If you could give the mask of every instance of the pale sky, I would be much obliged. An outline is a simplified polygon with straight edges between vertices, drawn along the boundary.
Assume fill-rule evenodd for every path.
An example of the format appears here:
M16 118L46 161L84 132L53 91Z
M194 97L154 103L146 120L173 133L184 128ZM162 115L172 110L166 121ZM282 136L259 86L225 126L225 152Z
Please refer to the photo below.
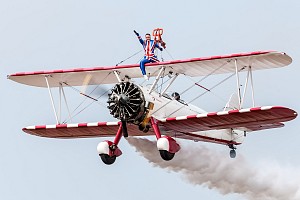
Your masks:
M165 59L179 59L264 50L275 50L285 52L293 58L293 64L283 68L254 72L254 81L257 106L274 105L282 105L300 111L298 87L300 83L299 75L300 55L299 47L300 41L300 2L296 0L284 1L271 0L263 1L254 0L237 1L120 1L22 0L2 1L0 3L0 23L1 27L0 48L0 63L2 71L0 79L2 120L1 124L3 128L0 143L0 199L12 200L21 199L25 200L40 199L46 200L61 199L79 200L84 199L142 199L146 200L161 199L221 199L228 200L247 199L243 196L235 194L221 194L217 189L210 189L204 185L192 185L185 179L183 174L155 167L139 154L135 150L126 140L121 140L120 147L124 154L111 166L104 165L97 154L95 146L105 138L59 140L36 137L22 132L22 128L29 125L54 124L55 120L49 99L47 90L18 84L6 79L6 75L18 72L102 66L112 66L142 49L132 30L138 30L142 35L158 27L165 28L163 37L167 44L167 52L162 53ZM249 134L243 144L238 146L237 155L242 157L255 166L267 164L271 169L278 169L278 175L284 171L299 178L300 154L299 118L286 124L284 128L263 131ZM76 122L89 122L113 120L104 107L94 105L76 118ZM208 94L193 103L209 111L219 111L225 103ZM182 142L192 148L203 145L212 151L219 151L229 158L229 150L227 146L189 142ZM235 84L226 83L215 90L216 94L227 100L231 92L235 91ZM68 92L70 102L77 102L82 100L81 96L73 92ZM180 79L175 88L182 90L191 84ZM139 54L126 63L137 63L143 54ZM192 99L192 94L187 94L184 99Z

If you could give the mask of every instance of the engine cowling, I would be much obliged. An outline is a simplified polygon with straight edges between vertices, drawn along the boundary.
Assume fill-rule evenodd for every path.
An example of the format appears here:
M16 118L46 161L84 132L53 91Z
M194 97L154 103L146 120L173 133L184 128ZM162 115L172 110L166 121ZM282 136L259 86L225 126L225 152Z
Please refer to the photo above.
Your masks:
M107 103L108 103L108 108L112 116L122 121L138 124L144 119L147 110L145 107L146 102L142 91L138 86L133 83L129 82L122 82L117 84L111 89L111 93L109 95Z

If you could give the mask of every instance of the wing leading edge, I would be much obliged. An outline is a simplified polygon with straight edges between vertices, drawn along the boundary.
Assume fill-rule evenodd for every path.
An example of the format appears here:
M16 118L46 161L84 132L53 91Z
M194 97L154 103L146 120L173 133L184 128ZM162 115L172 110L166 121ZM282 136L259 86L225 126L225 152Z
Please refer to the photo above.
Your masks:
M288 65L292 62L292 59L285 53L273 51L256 51L258 52L243 53L219 56L196 58L170 61L147 64L147 73L150 73L150 76L157 76L160 67L163 66L166 68L166 72L171 72L180 74L184 74L188 76L203 76L215 74L230 73L235 72L235 64L234 60L237 60L237 64L239 69L250 66L252 70L257 70L281 67ZM72 86L81 86L85 80L87 76L92 77L89 81L88 85L96 85L117 83L118 81L114 73L114 70L118 72L121 79L125 79L126 77L133 78L141 78L142 76L138 63L137 64L129 65L106 67L82 68L63 70L42 71L30 72L22 72L8 75L8 79L27 85L39 87L47 87L45 76L47 76L50 87L55 87L71 85Z

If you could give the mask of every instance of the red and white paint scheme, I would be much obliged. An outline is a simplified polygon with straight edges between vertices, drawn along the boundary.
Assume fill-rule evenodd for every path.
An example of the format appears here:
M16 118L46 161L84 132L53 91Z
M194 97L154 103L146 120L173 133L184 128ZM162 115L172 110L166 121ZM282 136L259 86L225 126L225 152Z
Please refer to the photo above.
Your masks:
M132 79L143 77L137 64L130 65L107 67L81 68L77 69L29 72L22 72L9 75L8 79L27 85L48 88L49 93L57 124L51 125L30 126L23 128L24 132L42 137L59 138L110 137L116 136L113 141L105 140L97 145L97 152L105 164L112 164L122 153L118 146L122 136L155 136L157 140L157 147L163 160L171 160L180 149L177 139L182 139L215 143L226 145L231 149L230 156L236 157L236 145L242 144L247 133L267 129L283 127L283 122L290 121L297 117L297 113L293 110L282 106L263 106L257 107L255 104L252 71L287 66L293 61L287 54L275 51L256 51L258 52L243 53L227 55L152 63L146 65L150 77L154 77L153 83L149 86L134 84ZM64 88L84 85L115 84L108 96L108 108L110 112L118 121L114 122L74 123L61 122L60 116L61 110L61 105L56 109L51 90L53 88L58 88L60 101L63 99L68 107L65 96ZM206 77L216 74L224 74L231 73L236 77L237 93L230 98L223 111L215 112L207 112L196 106L185 102L174 96L169 96L166 92L180 74L192 77ZM244 102L248 84L251 89L252 107L244 108ZM161 78L169 78L168 84L159 92L155 90ZM243 95L241 91L239 73L247 72ZM207 91L211 91L198 83L194 83ZM98 100L83 93L79 93L93 100Z

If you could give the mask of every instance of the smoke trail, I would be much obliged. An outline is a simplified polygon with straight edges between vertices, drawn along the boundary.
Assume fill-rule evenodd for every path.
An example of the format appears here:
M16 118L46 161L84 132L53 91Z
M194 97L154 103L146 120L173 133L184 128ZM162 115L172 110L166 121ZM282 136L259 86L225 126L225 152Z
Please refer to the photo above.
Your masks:
M172 161L165 161L161 159L156 148L156 143L147 139L137 138L131 138L133 137L127 139L130 144L135 147L137 152L141 153L147 160L155 166L177 172L181 172L186 180L191 183L197 185L204 185L211 189L215 189L224 195L232 193L240 194L247 199L252 200L293 200L300 199L300 195L299 191L300 183L299 174L289 174L291 172L287 169L283 169L273 164L268 166L264 165L259 168L248 162L241 156L239 156L235 159L230 159L222 153L207 148L201 145L197 145L197 147L186 147L181 145L181 149ZM294 178L297 175L298 179Z

